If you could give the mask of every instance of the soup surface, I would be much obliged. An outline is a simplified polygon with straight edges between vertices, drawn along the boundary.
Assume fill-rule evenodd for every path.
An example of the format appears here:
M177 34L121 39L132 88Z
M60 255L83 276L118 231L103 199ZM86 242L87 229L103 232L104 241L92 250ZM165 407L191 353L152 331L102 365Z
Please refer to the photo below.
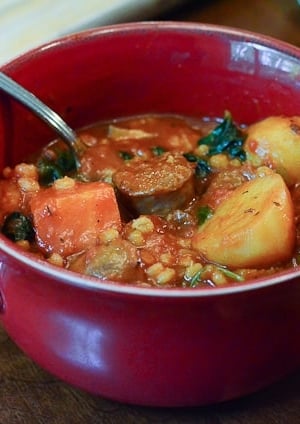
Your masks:
M237 284L298 265L299 248L300 168L300 117L270 117L244 128L235 124L229 112L225 112L224 118L213 120L162 115L140 116L104 123L98 123L79 132L81 141L80 168L76 170L74 157L61 141L55 141L48 145L31 160L3 169L3 177L0 181L0 220L2 233L18 244L20 248L40 257L55 265L104 280L149 287L212 287L230 284Z

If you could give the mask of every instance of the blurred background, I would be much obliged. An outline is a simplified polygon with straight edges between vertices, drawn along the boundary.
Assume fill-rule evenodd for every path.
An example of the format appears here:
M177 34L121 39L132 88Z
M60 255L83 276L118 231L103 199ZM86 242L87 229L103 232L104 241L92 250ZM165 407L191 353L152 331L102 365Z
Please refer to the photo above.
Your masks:
M298 0L155 0L0 0L0 65L17 56L21 53L38 45L55 39L60 36L96 26L114 23L142 20L176 20L213 23L242 28L269 35L300 46L300 8Z

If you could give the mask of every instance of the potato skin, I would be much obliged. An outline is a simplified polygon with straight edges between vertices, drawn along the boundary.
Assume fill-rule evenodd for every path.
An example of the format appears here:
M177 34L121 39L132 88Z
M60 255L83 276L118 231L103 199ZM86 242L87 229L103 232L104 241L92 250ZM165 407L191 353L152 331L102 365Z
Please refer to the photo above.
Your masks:
M217 208L213 217L203 224L193 238L192 245L196 249L210 261L234 268L244 267L251 268L265 268L288 260L292 254L295 242L294 210L289 190L279 174L273 174L251 180L234 190L230 197Z
M263 164L269 166L281 174L288 186L290 186L300 181L300 116L287 117L283 116L272 116L249 126L247 130L247 136L244 147L250 162Z

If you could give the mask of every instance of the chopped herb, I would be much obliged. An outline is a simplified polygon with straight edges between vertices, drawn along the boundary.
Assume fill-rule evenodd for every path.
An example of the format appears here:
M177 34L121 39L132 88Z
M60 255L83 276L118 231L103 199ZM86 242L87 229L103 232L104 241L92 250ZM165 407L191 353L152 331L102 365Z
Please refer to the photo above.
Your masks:
M244 281L244 278L240 275L234 272L229 270L229 269L221 267L218 267L219 270L227 277L228 277L233 280L240 282Z
M207 206L202 206L198 208L197 213L198 224L201 225L214 214L213 213L212 209L209 206L205 205Z
M135 156L132 153L125 151L119 151L119 155L122 159L126 161L126 160L130 160Z
M34 238L34 233L33 226L31 220L20 212L13 212L8 215L5 219L1 230L4 235L14 242L23 240L27 240L32 241Z
M74 171L75 169L76 171L76 165L74 156L71 150L61 150L57 152L57 156L56 163L59 168L65 173L69 173Z
M184 153L183 156L190 162L196 162L201 159L196 155L192 153Z
M152 149L151 149L153 154L156 156L160 156L167 151L162 147L160 146L154 146L156 147L152 147Z
M207 161L206 161L203 159L199 159L197 162L197 164L195 170L196 177L200 178L204 178L208 176L211 172L211 168Z
M54 163L50 161L42 160L37 163L37 165L39 176L39 181L41 185L46 186L50 185L56 180L63 177L63 173L61 169Z
M52 153L54 153L52 160L43 156L38 159L37 164L39 179L40 184L44 186L48 186L52 184L56 180L75 171L76 169L76 163L75 158L73 154L70 150L53 149Z
M192 288L198 287L197 286L201 280L201 276L204 270L204 268L201 269L197 272L196 272L189 282L189 286Z
M211 168L207 161L192 153L186 153L182 155L190 162L192 162L196 163L195 172L196 177L200 178L204 178L208 176L211 172Z
M226 111L224 115L223 121L212 131L206 136L202 138L198 141L198 145L205 145L209 146L208 156L210 156L222 153L226 153L232 158L236 158L242 161L246 161L246 154L244 150L243 151L243 146L246 136L233 122L230 112Z
M205 282L205 278L204 280L202 280L202 276L205 272L207 270L207 266L205 266L198 271L190 278L185 278L183 285L184 286L187 284L189 288L194 288L198 286L200 282ZM224 275L232 280L239 282L243 282L244 278L240 275L228 269L221 266L214 265L216 269L217 269L223 273Z

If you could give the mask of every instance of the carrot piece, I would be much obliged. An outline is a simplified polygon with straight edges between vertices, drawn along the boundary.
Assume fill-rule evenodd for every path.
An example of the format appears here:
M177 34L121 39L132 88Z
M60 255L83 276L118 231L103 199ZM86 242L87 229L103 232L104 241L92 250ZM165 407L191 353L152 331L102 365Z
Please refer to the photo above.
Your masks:
M119 211L113 187L106 183L100 182L80 183L66 177L63 179L57 180L52 187L40 190L31 200L30 204L36 235L37 242L40 248L46 253L58 253L65 256L78 252L88 247L97 243L97 238L100 232L111 227L120 229L121 223Z

